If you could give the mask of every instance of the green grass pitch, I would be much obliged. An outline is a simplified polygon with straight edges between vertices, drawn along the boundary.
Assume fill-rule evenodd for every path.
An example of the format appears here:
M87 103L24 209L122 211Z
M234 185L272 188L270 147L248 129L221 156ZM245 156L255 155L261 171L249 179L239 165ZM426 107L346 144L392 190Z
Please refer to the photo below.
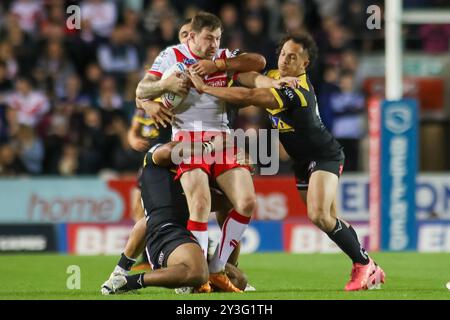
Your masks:
M297 254L275 253L260 253L240 256L240 266L246 273L251 284L256 287L258 291L239 294L225 293L217 293L197 295L176 295L172 290L160 288L147 288L138 292L112 296L101 296L99 288L109 275L119 258L114 256L75 256L53 255L0 255L0 299L107 299L184 299L248 299L267 300L290 299L434 299L450 300L450 291L444 286L450 279L450 254L388 253L379 253L371 255L386 270L387 282L382 289L362 292L344 292L343 288L349 277L351 265L348 259L342 254ZM68 290L66 284L69 276L66 272L69 265L79 265L81 272L81 289Z

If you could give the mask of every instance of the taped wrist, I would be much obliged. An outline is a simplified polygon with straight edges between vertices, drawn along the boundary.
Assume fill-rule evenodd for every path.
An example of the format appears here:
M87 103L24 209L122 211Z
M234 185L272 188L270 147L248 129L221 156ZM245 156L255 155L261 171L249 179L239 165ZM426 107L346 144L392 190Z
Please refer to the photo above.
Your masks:
M227 61L226 59L216 59L214 62L219 72L220 71L226 71L228 66Z

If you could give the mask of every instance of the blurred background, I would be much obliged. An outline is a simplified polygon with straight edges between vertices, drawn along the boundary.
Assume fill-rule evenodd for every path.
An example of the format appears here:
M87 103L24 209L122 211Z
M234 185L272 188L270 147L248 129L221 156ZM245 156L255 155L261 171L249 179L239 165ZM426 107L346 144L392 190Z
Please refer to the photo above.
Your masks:
M384 14L384 1L348 0L243 0L239 1L173 0L91 0L75 1L39 0L1 0L0 9L0 251L55 251L84 254L113 254L120 252L132 223L131 209L136 175L144 156L130 147L127 137L135 107L135 87L160 51L167 46L177 44L178 24L200 10L212 11L222 19L224 30L221 47L261 53L267 58L267 69L276 68L276 46L284 32L306 30L314 36L319 48L319 59L309 72L316 93L323 122L345 148L346 160L339 198L341 216L357 225L367 243L369 211L369 146L367 106L384 98L385 52L384 19L380 29L370 30L366 27L368 5L378 5ZM418 226L418 251L450 251L450 63L450 20L448 24L402 25L404 96L419 101L419 169L416 205L418 220L425 223ZM305 208L298 198L293 182L289 157L281 150L279 176L255 178L259 204L252 231L248 232L243 251L333 252L337 250L321 234L305 221ZM235 128L270 128L270 123L263 110L250 106L240 111ZM403 9L450 9L450 2L445 0L403 0ZM68 30L66 7L79 4L81 11L81 30ZM442 221L438 228L428 226L429 221ZM23 239L38 234L43 237Z

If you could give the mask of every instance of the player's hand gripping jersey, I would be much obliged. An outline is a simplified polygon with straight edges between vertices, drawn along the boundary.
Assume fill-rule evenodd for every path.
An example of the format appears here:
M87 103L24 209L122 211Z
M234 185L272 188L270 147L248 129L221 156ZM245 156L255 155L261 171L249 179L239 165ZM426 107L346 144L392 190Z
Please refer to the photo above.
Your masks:
M155 121L151 117L146 114L144 110L136 108L133 118L133 120L141 125L139 132L140 136L146 139L150 142L152 146L158 143L165 143L171 141L171 127L169 126L165 128L161 127L159 130L155 125Z
M229 129L225 103L217 98L206 94L200 94L193 88L191 88L185 100L174 111L175 114L173 124L173 136L176 136L179 131L187 131L191 132L198 131L222 131L227 132ZM164 72L177 62L183 62L187 67L194 64L201 59L191 51L188 44L179 44L168 48L161 52L148 72L149 73L161 77ZM204 78L205 82L212 86L219 87L226 87L229 80L228 75L226 71L219 71ZM216 54L213 60L218 59L231 58L235 56L233 53L226 49L219 49Z
M200 94L195 88L191 88L187 96L181 105L174 109L174 117L172 125L172 140L179 141L186 139L192 141L209 141L215 136L219 134L229 133L226 103L217 98L207 94ZM202 156L192 156L190 161L185 161L180 164L175 179L179 179L184 172L197 168L201 168L212 177L216 177L226 171L238 167L248 168L248 166L238 164L235 157L237 151L234 147L233 152L229 153L225 150L214 154L222 159L221 163L205 163ZM190 50L188 43L169 47L161 52L148 72L149 73L161 77L164 72L174 64L178 62L183 62L188 67L194 64L201 59ZM225 71L220 71L204 77L204 80L208 85L216 87L227 87L229 80L229 74ZM213 59L219 59L232 58L241 53L237 50L231 53L228 49L219 49Z

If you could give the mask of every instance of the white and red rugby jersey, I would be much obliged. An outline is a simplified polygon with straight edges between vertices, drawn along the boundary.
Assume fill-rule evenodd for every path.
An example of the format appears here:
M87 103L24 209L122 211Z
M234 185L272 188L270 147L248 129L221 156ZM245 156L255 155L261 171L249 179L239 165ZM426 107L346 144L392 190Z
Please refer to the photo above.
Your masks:
M207 94L199 94L195 88L191 88L186 98L181 105L174 109L174 122L172 126L172 136L174 136L180 131L187 131L191 132L200 131L221 131L228 132L229 130L225 103L217 98ZM189 43L172 46L167 48L159 54L152 66L147 72L154 75L161 77L164 72L177 62L181 62L188 66L192 65L201 59L190 50ZM226 87L229 79L226 71L215 73L205 77L204 80L208 85L218 87ZM230 58L236 55L227 49L219 49L213 59Z

